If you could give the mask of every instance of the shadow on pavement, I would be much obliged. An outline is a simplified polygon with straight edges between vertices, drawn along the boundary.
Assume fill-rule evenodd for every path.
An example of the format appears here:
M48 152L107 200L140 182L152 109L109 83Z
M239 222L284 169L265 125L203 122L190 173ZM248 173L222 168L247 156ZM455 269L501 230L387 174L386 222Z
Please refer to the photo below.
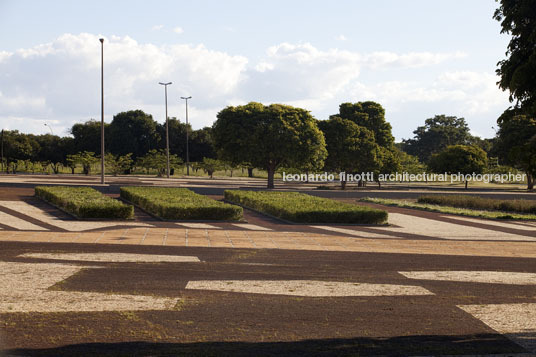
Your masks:
M447 336L435 335L376 338L329 339L306 340L293 342L220 342L176 343L128 342L112 343L89 343L69 345L54 348L34 349L15 349L2 351L7 355L12 356L175 356L186 355L219 356L223 355L244 356L272 356L291 355L306 356L387 355L392 356L435 355L519 353L528 352L499 334L477 334L473 335Z

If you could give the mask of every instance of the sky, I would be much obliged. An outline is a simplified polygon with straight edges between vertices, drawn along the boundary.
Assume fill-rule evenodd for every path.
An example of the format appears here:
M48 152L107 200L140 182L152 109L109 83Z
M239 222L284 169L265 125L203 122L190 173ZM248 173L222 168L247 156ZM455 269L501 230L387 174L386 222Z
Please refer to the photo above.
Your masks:
M427 119L439 114L465 117L474 136L491 137L495 136L496 118L509 106L508 93L497 88L496 63L504 58L509 36L500 33L500 24L491 17L498 4L492 0L379 0L287 1L273 0L130 1L0 0L0 128L28 133L67 135L73 124L100 118L100 97L101 45L98 38L104 38L104 65L105 121L110 123L116 113L140 108L159 122L165 122L165 90L158 82L173 82L168 88L168 115L185 121L185 104L180 96L192 96L188 103L189 121L194 129L211 126L220 110L230 105L239 105L254 101L266 104L281 103L306 108L316 119L327 119L338 112L339 103L373 100L383 105L397 141L413 137L413 131Z

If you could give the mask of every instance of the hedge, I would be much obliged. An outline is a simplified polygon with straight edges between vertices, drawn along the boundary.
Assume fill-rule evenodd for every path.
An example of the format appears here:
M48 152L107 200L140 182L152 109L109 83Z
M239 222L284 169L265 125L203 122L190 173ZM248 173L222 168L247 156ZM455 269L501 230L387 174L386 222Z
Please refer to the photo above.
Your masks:
M523 213L536 214L536 201L528 200L505 200L488 198L484 198L476 196L466 195L429 195L419 197L417 202L463 208L496 211Z
M381 224L387 221L388 215L386 211L342 202L295 192L239 191L241 190L225 190L224 195L226 200L288 221L299 223L334 223L357 224Z
M134 215L134 207L123 203L110 197L105 196L94 188L86 187L56 186L35 186L35 196L40 198L54 205L68 213L78 218L131 219Z
M162 219L175 220L237 220L241 219L243 215L243 211L242 207L228 204L214 200L202 195L197 194L185 188L143 187L120 187L120 193L121 197L137 205L149 213Z

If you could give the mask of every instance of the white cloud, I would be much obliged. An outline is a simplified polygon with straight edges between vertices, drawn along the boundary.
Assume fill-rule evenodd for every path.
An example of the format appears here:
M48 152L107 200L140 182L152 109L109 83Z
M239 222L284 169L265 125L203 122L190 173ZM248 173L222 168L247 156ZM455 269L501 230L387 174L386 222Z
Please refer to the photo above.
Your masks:
M184 33L184 31L182 27L175 27L173 30L175 33L180 34Z
M297 44L285 43L269 47L264 55L249 65L247 57L213 50L202 45L178 44L160 46L139 42L129 37L105 37L104 47L105 95L105 121L110 122L114 114L124 110L141 109L153 115L155 121L164 122L164 92L157 82L170 81L174 82L168 89L169 115L184 120L184 103L178 97L191 95L189 116L194 128L211 125L218 111L226 106L258 101L269 103L279 102L306 108L322 120L336 112L341 102L371 100L379 101L386 109L396 135L405 137L431 113L449 112L453 115L496 118L496 114L507 106L507 95L496 87L497 78L491 73L468 71L448 71L451 60L462 60L465 54L459 52L445 53L419 52L402 53L386 52L363 53L336 49L320 49L308 43ZM43 120L54 124L54 133L63 134L73 123L100 117L100 35L84 34L64 34L52 42L11 52L0 52L0 126L29 132L44 133ZM404 116L415 118L408 121Z
M152 28L153 31L158 31L163 29L164 27L164 25L160 25L162 24L158 25L154 25Z
M347 41L347 37L342 34L341 34L337 36L336 35L335 40L340 41Z
M187 94L195 97L198 106L203 107L223 106L226 97L234 91L241 81L248 61L245 57L230 55L224 52L211 50L202 45L195 46L183 44L160 46L141 44L129 37L112 36L104 40L104 76L106 121L110 121L113 114L132 109L159 108L163 111L163 96L158 81L174 81L169 90L169 101L179 103L179 96ZM0 125L6 126L10 117L28 118L24 127L31 132L42 132L42 124L28 127L33 120L54 119L63 123L100 117L100 36L89 34L65 34L53 42L3 55L0 67ZM160 112L151 112L158 121ZM170 116L177 116L181 113L170 112Z

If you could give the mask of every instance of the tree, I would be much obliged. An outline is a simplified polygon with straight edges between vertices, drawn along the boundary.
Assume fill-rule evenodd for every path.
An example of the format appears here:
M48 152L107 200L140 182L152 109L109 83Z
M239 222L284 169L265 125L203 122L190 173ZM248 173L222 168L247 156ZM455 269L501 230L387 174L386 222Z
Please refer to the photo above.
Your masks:
M371 101L365 101L367 102L347 103L342 103L339 107L339 114L334 115L344 119L350 120L358 125L366 128L372 131L375 137L375 141L378 145L386 148L391 146L394 142L394 138L391 133L392 127L385 119L385 109L378 103Z
M274 104L267 106L260 103L252 102L243 106L229 106L218 113L216 121L213 126L213 135L214 145L221 159L237 165L247 161L254 166L268 170L268 188L274 188L274 174L279 166L298 167L309 162L322 162L327 155L324 138L315 121L309 112L303 109L279 104Z
M121 156L115 156L111 153L107 153L105 157L105 161L106 169L110 171L114 176L124 173L130 169L131 169L133 161L131 157L132 155L131 153Z
M152 149L156 149L160 137L156 130L157 124L153 119L151 115L147 114L140 110L130 110L132 111L122 112L114 116L109 128L109 139L107 148L114 154L122 156L132 152L132 157L135 159L144 155Z
M357 159L361 162L360 172L373 172L375 177L378 178L380 173L385 174L391 173L397 171L399 166L394 140L391 132L392 128L385 118L385 109L378 103L371 101L366 102L348 103L342 103L339 107L339 114L329 117L334 118L338 117L343 119L350 120L362 128L367 129L373 133L373 140L376 146L374 154L370 151L368 156L362 156ZM365 181L359 181L358 185L361 186L365 185ZM381 187L379 179L377 184Z
M487 167L487 155L483 150L476 146L460 145L451 145L439 153L432 155L429 164L430 169L434 172L439 173L447 172L449 174L455 174L460 173L464 175L481 174ZM468 180L465 180L465 189L467 189L468 184Z
M498 62L498 68L496 72L500 77L498 84L501 89L510 91L509 99L512 103L515 99L515 107L523 108L526 114L532 117L536 116L536 7L533 0L501 0L499 8L494 12L494 18L501 23L501 33L511 34L512 37L507 48L506 54L507 58Z
M200 162L198 164L199 167L204 170L204 172L208 174L212 180L215 171L223 169L225 165L220 161L215 159L207 158L202 158L204 159Z
M82 165L84 175L89 175L91 172L92 165L99 161L94 152L83 151L76 154L67 156L67 160L69 163L69 167L71 167L74 174L74 167L78 164Z
M94 153L99 152L100 154L101 146L101 122L91 119L83 123L78 123L73 125L70 131L74 138L75 147L72 154L85 151ZM109 143L109 124L105 124L105 143Z
M165 150L158 150L152 149L145 155L137 159L136 165L144 168L148 171L152 169L157 171L159 178L165 174L167 167L167 156ZM169 156L170 165L170 169L174 169L178 167L182 164L182 160L175 155L171 154Z
M352 173L356 173L368 171L377 164L377 145L372 131L358 125L352 121L335 116L332 116L329 120L319 121L318 125L325 137L326 147L328 154L325 164L325 169L330 171ZM341 180L341 186L344 190L346 186L346 180Z
M191 134L189 138L190 142L189 146L190 156L190 161L200 161L206 158L216 158L216 151L215 153L212 137L212 127L205 127L198 130L193 131L189 131Z
M534 188L534 179L536 176L536 119L530 117L526 115L516 115L516 111L512 110L507 110L499 119L498 143L497 145L500 157L508 164L525 172L527 176L527 187L529 190Z
M418 157L421 162L427 162L433 154L441 151L451 145L467 145L472 138L469 132L469 128L464 118L458 118L455 116L437 115L433 118L425 119L425 126L420 126L412 133L416 136L412 139L403 140L402 149L411 155Z

